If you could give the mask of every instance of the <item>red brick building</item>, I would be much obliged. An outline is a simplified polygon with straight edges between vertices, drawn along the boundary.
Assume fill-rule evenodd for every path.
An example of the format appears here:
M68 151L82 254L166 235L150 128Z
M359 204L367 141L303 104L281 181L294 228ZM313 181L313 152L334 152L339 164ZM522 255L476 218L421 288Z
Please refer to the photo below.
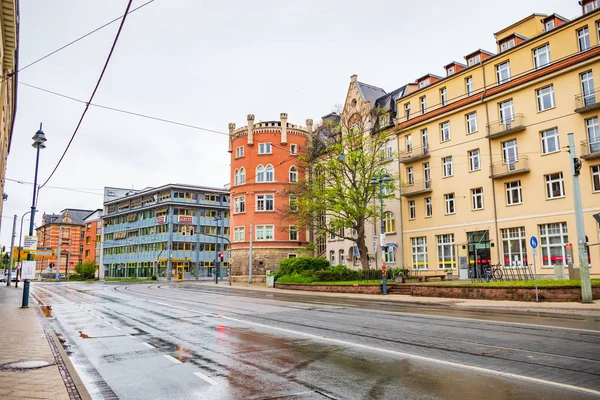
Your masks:
M85 229L83 248L83 263L92 262L97 265L101 265L100 255L101 257L101 242L102 234L101 230L102 224L101 225L102 209L98 209L84 219Z
M38 240L38 247L51 247L56 253L60 239L60 264L59 273L67 275L75 271L73 267L84 260L84 246L86 230L84 219L94 212L94 210L66 209L59 214L44 214L42 218L42 225L36 229ZM55 273L58 257L54 259L37 261L38 273L44 274Z
M308 244L307 231L299 229L290 219L281 219L281 210L294 206L294 201L286 192L286 188L302 179L304 171L300 167L298 156L301 152L306 150L308 138L312 129L312 120L306 120L307 128L294 125L287 122L287 113L281 113L279 121L269 121L254 123L254 115L248 115L247 126L236 129L235 124L229 124L229 151L231 155L231 206L230 235L233 261L232 274L242 281L248 275L250 234L253 238L253 273L259 281L264 279L265 270L275 270L282 259L297 256Z

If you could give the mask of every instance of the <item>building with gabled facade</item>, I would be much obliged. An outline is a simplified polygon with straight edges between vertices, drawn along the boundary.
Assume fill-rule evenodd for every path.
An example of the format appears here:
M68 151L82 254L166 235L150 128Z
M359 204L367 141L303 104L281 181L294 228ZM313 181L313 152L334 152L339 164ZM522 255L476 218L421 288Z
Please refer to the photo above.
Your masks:
M97 209L84 219L85 228L83 256L83 262L88 264L92 262L99 266L103 264L101 262L102 226L101 218L103 209Z

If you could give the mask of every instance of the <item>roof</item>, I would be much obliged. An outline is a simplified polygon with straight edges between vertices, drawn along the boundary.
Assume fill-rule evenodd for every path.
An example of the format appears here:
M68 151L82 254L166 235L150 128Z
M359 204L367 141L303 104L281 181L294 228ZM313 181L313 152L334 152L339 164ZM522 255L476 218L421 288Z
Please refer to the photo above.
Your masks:
M417 79L417 83L418 82L426 78L433 77L440 80L444 78L440 76L433 74L429 73Z
M482 49L477 49L477 50L470 53L463 57L465 58L465 59L478 53L483 53L488 55L492 57L496 55L495 54Z
M528 20L532 18L539 17L545 17L549 16L546 14L534 13L502 29L495 33L494 32L494 37L513 28L518 25L519 25Z
M213 192L223 194L228 194L230 189L212 187L191 185L187 184L167 184L162 186L157 187L153 187L147 188L141 191L137 191L129 196L125 196L117 198L104 202L104 205L110 204L117 203L124 200L145 195L163 190L172 188L175 189L189 190L202 191Z
M388 94L382 88L376 87L362 82L356 81L356 86L359 92L365 101L371 102L372 105L374 105L376 100L386 94Z
M541 20L541 23L545 23L547 21L551 19L556 18L560 19L566 22L569 22L570 20L556 13L554 13L546 17Z
M445 70L446 69L451 66L456 65L466 68L468 67L466 65L456 61L454 61L444 66Z
M405 85L379 98L375 102L374 107L379 108L384 108L390 110L394 112L395 110L396 100L404 95L407 85Z
M70 224L79 225L85 225L84 220L91 214L95 212L94 210L70 209L63 209L60 214L44 214L43 225L52 224L62 224L64 217L68 214L71 220Z

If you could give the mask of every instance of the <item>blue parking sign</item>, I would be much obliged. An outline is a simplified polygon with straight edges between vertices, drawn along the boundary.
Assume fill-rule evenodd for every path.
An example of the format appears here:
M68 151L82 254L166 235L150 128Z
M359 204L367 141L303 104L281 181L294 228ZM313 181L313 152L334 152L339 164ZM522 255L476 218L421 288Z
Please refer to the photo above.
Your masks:
M530 239L530 246L534 249L538 247L538 241L536 237L534 236L533 235Z

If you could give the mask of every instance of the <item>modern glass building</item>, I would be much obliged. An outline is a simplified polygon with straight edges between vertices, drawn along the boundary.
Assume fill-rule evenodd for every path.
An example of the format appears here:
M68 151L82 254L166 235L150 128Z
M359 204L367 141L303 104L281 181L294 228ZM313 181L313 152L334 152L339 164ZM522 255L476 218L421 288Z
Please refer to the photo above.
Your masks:
M229 255L229 210L230 204L229 191L225 189L188 185L171 184L160 187L128 192L116 190L109 192L116 196L113 200L108 197L104 204L102 249L104 277L148 277L155 275L160 279L167 279L171 270L171 279L200 279L214 276L216 259L219 252L225 252L225 262L221 265L220 276L225 277L227 273Z

